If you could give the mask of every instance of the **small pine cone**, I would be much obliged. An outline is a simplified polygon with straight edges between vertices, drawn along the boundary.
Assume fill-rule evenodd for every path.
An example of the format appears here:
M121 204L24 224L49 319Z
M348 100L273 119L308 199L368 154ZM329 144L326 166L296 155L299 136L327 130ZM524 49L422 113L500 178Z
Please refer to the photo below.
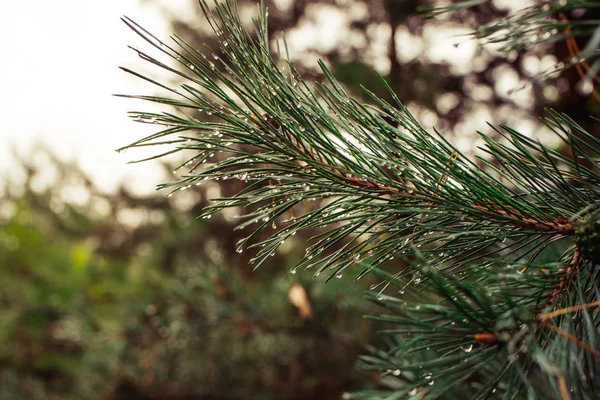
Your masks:
M591 261L595 265L600 264L600 211L597 211L584 218L575 225L575 242L582 256Z

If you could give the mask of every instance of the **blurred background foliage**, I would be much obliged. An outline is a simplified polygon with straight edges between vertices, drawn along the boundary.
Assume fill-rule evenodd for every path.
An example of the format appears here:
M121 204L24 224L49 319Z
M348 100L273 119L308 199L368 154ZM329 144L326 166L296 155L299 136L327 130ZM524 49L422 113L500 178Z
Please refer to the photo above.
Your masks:
M40 168L24 163L28 179L16 194L9 190L2 206L2 229L0 233L0 264L3 270L0 322L0 399L163 398L168 399L241 397L252 392L257 398L286 397L333 397L364 380L353 368L356 357L374 330L361 316L369 310L358 285L349 284L350 277L327 284L288 271L300 255L294 245L254 273L248 269L248 255L232 251L237 237L232 232L232 221L195 219L203 203L200 192L188 192L195 201L159 194L143 197L133 195L124 188L113 194L100 193L74 165L65 165L40 148L36 157L43 160L44 173L53 168L54 184L44 187L40 186ZM74 188L86 190L74 196Z
M122 187L114 193L102 193L76 165L63 163L43 148L21 160L24 181L6 183L0 205L0 399L167 399L242 398L251 393L253 398L338 398L344 390L377 386L378 377L358 373L354 367L357 355L364 352L364 344L377 342L375 323L361 318L372 310L361 294L375 282L368 277L352 284L350 274L325 284L307 274L291 274L290 269L302 255L309 236L297 237L255 272L248 263L253 254L235 252L236 243L243 235L235 231L236 219L225 213L208 220L196 218L209 199L238 192L239 181L204 185L167 198L164 193L141 197ZM322 58L348 88L360 96L360 83L386 98L374 70L380 72L423 124L456 136L461 151L473 147L476 130L485 128L485 122L504 122L543 138L543 127L536 121L544 107L551 106L583 122L598 106L575 89L578 78L574 70L517 91L547 67L570 56L561 42L504 54L492 46L480 47L463 34L510 11L502 1L493 1L435 19L423 20L416 11L422 0L268 0L272 40L284 34L290 46L290 58L305 78L321 79L315 60ZM145 0L149 6L162 7L173 22L173 30L195 45L215 48L198 6L191 0L185 16L172 12L167 1ZM256 0L239 0L240 8L249 18L256 12ZM593 18L575 13L569 18ZM163 166L171 172L175 163ZM586 126L593 133L598 127Z

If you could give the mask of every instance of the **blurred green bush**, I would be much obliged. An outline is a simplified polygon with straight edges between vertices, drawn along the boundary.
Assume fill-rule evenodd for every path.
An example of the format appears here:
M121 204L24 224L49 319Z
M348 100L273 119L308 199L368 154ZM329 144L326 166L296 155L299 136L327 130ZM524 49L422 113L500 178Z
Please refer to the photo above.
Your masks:
M210 221L194 219L206 199L203 193L197 192L171 199L162 196L136 196L123 188L111 194L101 193L76 166L63 164L50 156L55 178L52 182L41 181L40 170L25 164L26 178L23 187L7 186L0 210L0 399L177 399L242 397L252 392L253 398L338 398L342 391L373 384L375 377L360 376L353 367L357 355L373 333L373 327L361 317L370 305L361 300L362 285L343 284L350 276L325 285L304 274L288 273L300 256L294 245L255 272L248 271L248 255L233 251L237 238L232 232L232 221L214 218Z

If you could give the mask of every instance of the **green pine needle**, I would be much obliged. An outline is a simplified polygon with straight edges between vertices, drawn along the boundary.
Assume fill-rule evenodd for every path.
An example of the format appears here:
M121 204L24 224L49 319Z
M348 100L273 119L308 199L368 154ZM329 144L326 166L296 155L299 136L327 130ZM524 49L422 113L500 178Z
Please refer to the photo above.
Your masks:
M600 206L600 141L567 116L552 111L544 122L564 143L568 151L558 152L506 126L493 129L504 139L500 143L483 134L485 157L472 161L437 132L425 131L382 78L395 104L391 104L367 91L375 105L366 105L349 96L322 62L323 81L312 84L303 80L291 64L276 62L268 42L266 13L263 7L252 34L244 30L233 1L217 4L213 9L203 1L199 2L218 40L224 59L198 51L176 35L168 45L127 17L122 20L150 44L157 56L134 49L142 59L181 78L185 82L175 89L126 68L122 70L144 79L166 93L162 96L126 96L161 104L178 110L160 113L131 112L133 119L158 126L159 132L126 146L130 148L167 144L171 149L164 154L182 151L193 155L177 169L183 171L179 180L161 186L172 193L213 180L238 179L246 183L245 189L233 196L216 199L202 214L204 218L231 206L243 211L239 228L248 232L237 250L252 249L257 267L297 232L317 229L297 267L338 277L350 267L362 275L368 272L380 275L384 288L397 287L399 298L373 290L368 296L390 312L374 318L390 323L390 346L362 359L365 368L384 372L384 382L393 392L366 392L353 395L357 398L403 398L425 394L429 398L519 398L527 394L541 398L550 392L559 398L566 385L578 393L593 393L597 359L591 350L598 351L598 308L580 309L551 320L540 319L545 311L599 300L598 270L575 246L575 223ZM275 226L276 230L262 242L252 241L257 233ZM389 273L391 259L401 266Z

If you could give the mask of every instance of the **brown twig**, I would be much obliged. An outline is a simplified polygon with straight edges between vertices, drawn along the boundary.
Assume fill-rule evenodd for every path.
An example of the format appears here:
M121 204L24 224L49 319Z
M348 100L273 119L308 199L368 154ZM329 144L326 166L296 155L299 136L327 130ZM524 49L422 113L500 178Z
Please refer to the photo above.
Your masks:
M582 305L573 306L560 309L544 314L538 315L550 305L554 304L558 296L565 293L570 284L575 278L579 269L580 256L578 251L576 250L568 266L560 271L559 274L563 275L553 290L546 295L549 299L546 303L538 306L535 312L536 316L530 320L539 324L536 333L540 328L545 327L557 333L595 355L600 356L600 353L569 333L551 324L550 320L558 316L600 306L600 300ZM474 340L483 345L495 345L501 342L499 332L484 332L473 335ZM515 327L514 332L519 331Z
M265 121L277 131L283 134L287 140L291 142L295 149L298 149L305 155L315 162L327 167L331 171L343 179L348 183L361 188L371 190L375 190L382 194L387 194L389 195L402 193L404 191L396 187L389 186L374 182L346 173L340 171L335 167L329 165L318 152L314 151L310 146L307 146L297 139L286 129L281 124L277 119L270 115L266 114L264 116ZM258 129L264 130L260 125Z
M275 117L265 114L264 119L268 124L278 132L282 133L295 149L299 150L313 161L320 164L336 175L350 185L364 189L376 191L382 195L397 195L401 194L415 196L411 189L407 188L404 182L398 182L405 188L386 185L378 182L374 182L342 171L337 166L332 166L324 160L320 154L309 146L305 145L299 140L294 137ZM520 212L509 207L502 208L495 204L491 203L486 205L482 204L474 204L473 207L485 213L485 217L489 218L491 213L499 217L509 218L514 220L513 224L518 229L524 230L529 229L539 232L550 233L554 233L567 236L573 235L574 229L570 221L565 217L560 217L553 221L541 221L533 219L524 215ZM427 204L433 206L437 203L435 199L437 197L435 193L428 193L432 199ZM435 188L437 188L448 179L446 175L442 175ZM455 159L457 155L453 153L451 159ZM265 131L264 128L257 124L258 128ZM426 214L422 213L420 219Z
M545 305L539 306L545 308L549 305L553 305L559 295L564 293L574 279L577 274L579 270L580 254L578 250L576 249L572 259L568 266L564 268L559 272L562 276L557 285L553 288L553 290L546 295L549 299Z
M568 390L565 378L562 375L557 378L558 379L559 387L561 395L561 400L571 400L571 397Z
M544 315L540 317L542 321L546 321L557 316L566 314L579 311L586 309L595 307L600 306L600 300L593 302L582 305L574 306L556 310L550 313Z
M570 236L574 235L574 228L568 218L564 217L560 217L553 221L539 221L528 217L510 207L504 207L507 209L501 209L493 203L489 205L474 204L473 206L478 209L485 212L492 212L500 216L513 218L519 220L519 224L518 228L523 229L531 229L538 232L556 233L561 235Z
M561 22L566 23L564 31L568 36L566 40L567 48L571 57L577 58L581 51L572 33L571 27L568 24L569 21L564 14L565 13L560 13ZM575 67L581 79L583 80L587 79L586 74L592 69L584 59L581 63L585 67L586 72L584 72L582 67L581 67L580 63L575 63ZM592 82L592 94L596 100L600 102L600 94L596 90ZM595 73L592 78L592 79L598 83L600 83L600 79Z
M557 333L565 338L570 341L576 344L583 349L589 352L597 357L600 357L600 352L594 349L571 334L559 328L552 324L546 322L542 322L543 326Z

